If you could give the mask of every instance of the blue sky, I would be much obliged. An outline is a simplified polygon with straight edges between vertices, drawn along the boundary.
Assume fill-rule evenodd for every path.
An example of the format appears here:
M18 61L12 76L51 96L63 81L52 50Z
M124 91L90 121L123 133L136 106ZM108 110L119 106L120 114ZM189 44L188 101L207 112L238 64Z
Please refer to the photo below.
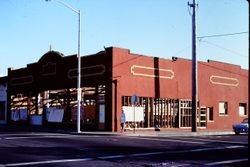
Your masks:
M173 56L191 59L191 52L192 48L191 37L192 23L187 0L60 0L81 11L81 56L97 53L105 47L112 46L131 49L131 52L150 56L154 56L169 59ZM7 75L7 68L11 67L15 69L26 67L27 64L36 62L49 50L50 44L53 50L61 52L65 55L77 54L77 43L78 21L77 14L54 0L47 2L44 0L0 0L0 22L1 26L0 31L0 55L1 59L0 68L0 76ZM245 0L197 0L198 5L197 14L197 37L221 34L227 34L243 32L241 34L217 37L204 38L201 40L197 40L197 60L201 61L214 60L240 65L243 69L248 69L248 24L248 2ZM193 0L189 0L191 4Z

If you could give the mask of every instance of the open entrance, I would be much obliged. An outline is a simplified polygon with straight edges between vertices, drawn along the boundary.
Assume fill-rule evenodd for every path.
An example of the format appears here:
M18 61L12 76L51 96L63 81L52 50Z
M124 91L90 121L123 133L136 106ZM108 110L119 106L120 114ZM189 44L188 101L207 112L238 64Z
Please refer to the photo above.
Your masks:
M192 101L189 99L175 99L161 98L141 97L137 97L139 99L133 110L131 102L131 96L122 96L122 104L123 108L129 117L129 118L135 116L136 119L129 119L126 123L127 128L153 128L157 127L164 128L191 128L192 124ZM206 107L200 107L202 108L197 110L197 127L206 127ZM144 119L137 119L142 117ZM135 112L135 114L132 113Z
M70 128L76 127L77 115L77 89L73 88L71 89L48 90L37 93L17 94L11 95L11 121L14 123L28 124L35 125L53 125L57 127L65 128L69 127ZM95 87L82 87L82 101L80 109L81 128L83 130L93 130L105 127L105 103L104 99L105 95L105 85L99 85Z

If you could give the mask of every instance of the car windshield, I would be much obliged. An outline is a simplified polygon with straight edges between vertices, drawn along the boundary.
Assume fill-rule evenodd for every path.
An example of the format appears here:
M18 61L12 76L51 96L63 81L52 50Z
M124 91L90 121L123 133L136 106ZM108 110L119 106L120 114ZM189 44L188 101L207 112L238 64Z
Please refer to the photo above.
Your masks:
M243 120L242 123L248 123L248 118L247 118Z

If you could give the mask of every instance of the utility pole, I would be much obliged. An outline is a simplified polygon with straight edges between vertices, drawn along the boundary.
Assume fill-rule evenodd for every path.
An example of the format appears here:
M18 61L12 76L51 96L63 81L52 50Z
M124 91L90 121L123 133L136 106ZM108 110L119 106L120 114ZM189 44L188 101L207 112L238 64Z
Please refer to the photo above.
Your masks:
M188 4L192 10L192 132L196 132L197 130L197 123L196 119L197 115L197 70L196 65L197 67L196 54L196 7L197 5L195 0L193 0L193 2L192 4L188 3Z
M250 57L250 49L249 45L250 37L249 33L250 29L250 21L249 23L250 15L250 0L246 0L248 1L248 30L249 28L248 35L248 41L249 39L248 44L248 64L249 62L248 67L248 85L250 84L250 71L249 66L250 68L250 59L249 61ZM248 116L249 118L250 110L250 92L249 85L248 87Z

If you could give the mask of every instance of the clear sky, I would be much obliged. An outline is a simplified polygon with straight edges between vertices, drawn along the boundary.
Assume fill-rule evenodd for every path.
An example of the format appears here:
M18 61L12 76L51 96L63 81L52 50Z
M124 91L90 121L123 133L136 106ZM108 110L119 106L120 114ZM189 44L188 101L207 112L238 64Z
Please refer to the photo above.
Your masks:
M192 59L192 43L191 38L192 22L187 0L60 0L78 10L81 10L81 56L97 53L107 47L113 46L130 49L132 53L135 53L169 59L173 56ZM12 67L15 69L26 67L27 64L37 62L49 49L51 44L53 50L61 52L65 55L77 54L77 48L78 19L77 14L54 0L47 2L44 0L0 0L0 59L0 76L7 75L7 68ZM249 59L248 54L248 4L247 0L197 0L198 5L197 14L197 37L204 36L238 33L240 34L216 37L207 37L197 41L197 60L202 61L213 60L240 65L243 69L248 69L248 63ZM188 1L192 4L192 0Z

